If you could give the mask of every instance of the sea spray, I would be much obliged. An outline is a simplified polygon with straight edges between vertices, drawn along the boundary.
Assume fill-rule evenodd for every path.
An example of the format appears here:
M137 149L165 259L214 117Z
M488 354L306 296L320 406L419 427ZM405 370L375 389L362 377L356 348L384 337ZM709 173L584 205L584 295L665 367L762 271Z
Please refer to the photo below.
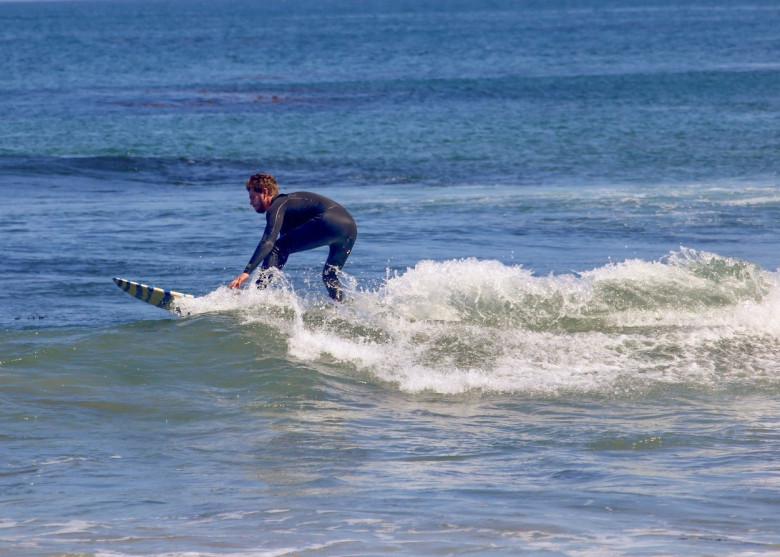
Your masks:
M351 289L349 303L337 305L321 296L298 293L282 274L276 286L267 290L248 288L240 293L221 288L204 297L184 302L189 313L233 311L243 323L263 323L287 340L288 355L306 361L333 361L347 364L347 368L413 392L461 393L474 390L555 396L563 392L599 393L638 392L668 384L710 389L750 384L754 380L772 384L780 382L780 372L774 362L780 349L780 297L775 274L740 260L684 248L656 261L629 260L577 274L537 276L527 269L492 260L464 259L438 262L427 260L389 278L378 288L370 290Z

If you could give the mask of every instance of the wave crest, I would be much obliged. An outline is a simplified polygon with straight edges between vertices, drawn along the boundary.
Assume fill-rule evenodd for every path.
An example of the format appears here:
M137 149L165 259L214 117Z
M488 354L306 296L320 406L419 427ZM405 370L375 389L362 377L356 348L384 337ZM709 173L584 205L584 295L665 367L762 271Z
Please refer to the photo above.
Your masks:
M776 364L780 350L780 294L776 275L746 261L683 248L657 261L630 260L579 273L538 277L520 266L480 260L421 261L414 267L389 277L377 290L354 290L351 303L341 306L297 295L286 282L278 292L256 292L230 298L247 321L263 321L286 333L289 354L298 359L336 362L413 392L461 393L474 390L549 395L570 392L597 394L634 393L676 385L692 388L725 388L761 385L780 387L780 372Z

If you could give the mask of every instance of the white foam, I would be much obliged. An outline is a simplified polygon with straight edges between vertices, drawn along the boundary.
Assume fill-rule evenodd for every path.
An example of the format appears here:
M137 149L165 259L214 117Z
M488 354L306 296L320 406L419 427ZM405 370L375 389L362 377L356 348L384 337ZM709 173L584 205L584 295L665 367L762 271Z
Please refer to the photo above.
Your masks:
M775 275L747 262L683 248L658 261L629 260L578 274L538 277L523 267L473 259L442 261L422 261L405 272L389 277L378 290L352 290L350 304L338 305L318 297L301 297L287 284L267 290L248 289L239 294L222 288L202 298L185 301L190 312L236 311L244 323L262 322L280 330L287 339L289 355L304 361L332 360L412 392L460 393L475 390L556 395L561 392L606 393L633 391L673 383L716 388L757 377L764 381L780 382L780 374L774 362L780 349L780 292Z
M96 523L82 520L71 520L71 521L60 523L53 523L46 525L49 527L53 527L53 530L47 531L46 536L56 536L68 534L85 533L93 531L98 526Z

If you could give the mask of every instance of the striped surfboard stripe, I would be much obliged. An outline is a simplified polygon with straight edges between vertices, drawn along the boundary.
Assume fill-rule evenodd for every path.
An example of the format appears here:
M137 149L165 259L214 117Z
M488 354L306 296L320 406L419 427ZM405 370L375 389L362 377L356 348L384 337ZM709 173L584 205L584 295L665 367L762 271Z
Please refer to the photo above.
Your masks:
M194 297L191 295L179 292L155 287L115 277L113 280L118 287L130 295L152 305L165 309L170 309L172 303L175 299L183 297Z

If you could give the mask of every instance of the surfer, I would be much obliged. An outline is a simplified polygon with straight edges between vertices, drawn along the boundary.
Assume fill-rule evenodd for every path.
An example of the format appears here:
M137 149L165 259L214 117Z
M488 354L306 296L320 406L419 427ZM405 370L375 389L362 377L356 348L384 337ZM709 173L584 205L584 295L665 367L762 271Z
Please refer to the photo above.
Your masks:
M316 193L302 192L279 194L277 182L271 174L258 173L251 176L246 183L251 205L257 213L266 213L266 226L262 237L245 270L230 282L229 288L240 288L258 266L264 271L271 269L282 269L290 254L329 245L329 252L322 274L323 281L331 298L342 302L343 296L338 274L344 265L351 251L357 236L357 228L354 220L347 210L338 203ZM269 277L265 274L255 282L260 286L265 286Z

